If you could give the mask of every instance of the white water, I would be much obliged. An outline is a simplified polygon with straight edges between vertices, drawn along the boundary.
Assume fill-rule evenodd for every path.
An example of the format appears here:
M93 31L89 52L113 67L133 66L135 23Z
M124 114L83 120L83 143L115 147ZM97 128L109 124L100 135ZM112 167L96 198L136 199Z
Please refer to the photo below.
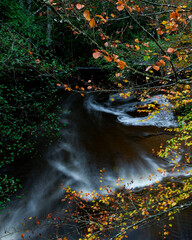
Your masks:
M110 96L108 101L104 103L106 104L105 105L99 104L96 100L94 96L92 96L87 100L86 104L88 109L111 114L116 115L119 122L126 125L141 126L146 126L167 127L177 127L178 125L171 110L172 106L168 101L168 100L163 97L159 96L157 96L150 98L143 102L136 101L132 102L129 102L134 99L132 97L125 99L124 99L118 95L120 94L115 94ZM153 102L157 102L160 106L160 112L155 114L152 119L146 119L146 117L132 117L128 114L125 112L132 112L137 110L139 105L150 104L155 103ZM113 106L116 101L120 101L121 105L116 106L118 105Z
M63 109L73 109L71 114L64 114L60 122L68 122L67 127L62 129L62 140L51 149L46 157L47 161L47 165L43 167L41 175L33 177L32 185L26 183L25 192L27 189L26 198L13 202L8 214L0 215L0 236L7 232L15 232L15 228L19 229L17 224L22 222L24 217L28 218L33 216L46 215L51 209L55 208L63 193L59 187L61 183L78 191L90 192L95 189L98 190L100 185L99 178L99 169L106 168L105 181L105 185L110 185L113 189L117 188L116 181L119 176L124 179L124 183L130 188L143 187L147 185L152 184L156 181L161 181L164 177L173 176L174 174L167 172L164 174L157 172L157 168L166 168L166 162L162 162L154 158L152 154L141 144L146 142L144 136L148 134L148 130L143 128L141 132L135 129L131 136L123 135L128 125L135 126L150 126L163 127L178 126L171 111L161 109L160 113L153 118L143 122L144 118L138 117L132 117L125 112L135 111L136 107L140 102L130 102L131 99L125 100L115 106L110 99L100 105L94 96L89 96L84 101L84 108L80 100L70 98ZM101 112L117 116L117 122L113 119L109 124ZM167 100L155 97L146 101L151 103L157 100L159 104L168 104ZM3 240L20 239L20 232L1 239ZM86 146L90 144L95 145L96 149L91 150ZM115 100L120 100L118 95L112 95ZM121 124L126 125L121 132ZM116 139L120 136L121 144ZM100 141L102 145L102 150L100 145L96 146ZM178 175L186 174L180 172L175 174ZM114 147L118 152L117 157ZM160 137L159 144L163 140ZM134 133L138 140L134 138ZM148 175L153 175L152 179ZM130 134L128 130L126 134ZM98 141L94 140L98 138Z

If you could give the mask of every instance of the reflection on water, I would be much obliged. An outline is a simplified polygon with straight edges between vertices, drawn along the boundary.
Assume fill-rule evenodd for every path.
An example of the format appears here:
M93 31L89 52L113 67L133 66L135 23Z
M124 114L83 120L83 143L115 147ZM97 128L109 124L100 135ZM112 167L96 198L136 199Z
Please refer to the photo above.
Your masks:
M166 162L156 158L152 153L152 148L158 149L160 143L163 143L170 137L164 132L162 127L176 126L177 124L172 113L169 111L161 109L160 113L150 120L144 121L143 117L134 117L128 114L136 110L136 106L140 104L132 98L124 100L117 95L113 95L114 101L111 101L111 96L106 100L102 102L98 97L93 96L89 96L84 99L78 96L72 96L67 99L63 107L64 111L62 116L61 123L67 123L67 127L62 128L62 140L50 149L47 154L45 164L38 163L36 168L41 168L40 176L32 175L35 169L31 169L30 177L31 175L30 183L25 185L26 198L13 202L8 214L3 214L0 221L1 231L13 229L17 223L22 221L24 217L28 218L32 216L44 216L53 209L58 208L62 192L59 187L62 182L65 186L70 185L72 189L88 192L99 189L99 170L105 167L106 171L105 179L105 183L116 189L116 180L119 176L123 178L125 183L129 183L133 181L131 188L142 187L151 184L155 181L159 180L172 175L168 173L164 176L155 170L160 167L166 168ZM175 239L192 239L187 237L192 235L190 231L189 224L186 220L190 211L186 211L182 216L181 220L177 220L171 236ZM139 230L131 233L129 239L139 240L148 239L158 239L159 227L150 226L144 230ZM147 101L150 102L159 101L159 105L163 103L168 104L165 99L155 97ZM14 240L20 239L20 234L11 236ZM188 230L184 231L179 227L184 225ZM65 110L71 110L71 114L65 114ZM152 180L148 176L153 174ZM21 171L25 170L21 166ZM2 239L12 239L10 237Z

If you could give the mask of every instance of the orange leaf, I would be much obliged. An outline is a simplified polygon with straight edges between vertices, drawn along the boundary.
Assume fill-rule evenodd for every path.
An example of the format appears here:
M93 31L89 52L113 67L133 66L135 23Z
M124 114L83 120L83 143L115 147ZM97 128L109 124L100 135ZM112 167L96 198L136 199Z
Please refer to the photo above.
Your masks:
M37 64L40 64L41 61L38 59L35 60Z
M85 5L77 4L76 7L78 10L82 9L84 6Z
M21 237L22 238L24 238L24 234L22 232Z
M38 225L40 225L40 222L38 221L35 223Z
M157 67L158 66L161 66L161 62L156 62Z
M119 60L121 61L116 62L118 63L118 67L121 69L124 69L127 64L126 63L126 62Z
M88 10L85 10L83 14L84 18L88 21L90 21L91 20L90 15Z
M100 15L97 15L95 16L101 18L102 21L105 22L108 20L104 19L104 17Z
M116 77L120 77L121 75L121 73L116 73L115 75Z
M186 19L182 19L181 21L186 25L187 23Z
M159 71L160 67L155 65L153 67L154 70Z
M104 45L106 47L108 47L109 43L107 42L105 42Z
M162 60L160 60L161 64L164 66L165 66L165 62Z
M173 48L168 48L167 51L169 53L174 53L172 52L177 51Z
M33 54L30 50L29 53L30 55L34 55Z
M93 57L96 59L100 57L101 55L102 54L98 51L97 51L93 53Z
M117 5L117 9L120 11L122 11L124 9L124 5L123 4L118 6Z
M96 24L95 19L93 17L89 23L90 27L93 28Z
M113 61L111 60L113 59L109 56L104 56L105 60L109 62Z
M140 48L139 46L135 45L136 50L138 51Z
M135 39L135 42L139 43L139 39Z
M161 57L165 58L170 61L170 57L169 57L165 55Z
M130 12L132 12L132 8L129 6L126 7L128 8Z

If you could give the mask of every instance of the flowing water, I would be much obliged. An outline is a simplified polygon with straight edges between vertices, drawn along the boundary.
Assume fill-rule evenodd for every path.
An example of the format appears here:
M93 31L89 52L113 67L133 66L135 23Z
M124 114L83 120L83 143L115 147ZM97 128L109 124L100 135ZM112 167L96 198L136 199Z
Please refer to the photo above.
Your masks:
M171 137L164 131L164 127L176 127L177 123L172 113L169 109L170 105L167 100L159 96L153 97L146 102L168 105L168 109L161 108L159 113L147 121L145 116L139 116L136 112L137 106L146 103L141 103L132 97L124 99L117 94L109 96L101 96L91 95L84 98L74 95L67 98L63 106L63 111L61 119L61 124L63 124L61 141L51 147L45 157L43 163L36 159L32 169L27 173L29 180L24 187L25 197L12 203L8 212L0 216L0 236L5 232L14 232L14 234L2 238L2 240L15 239L13 240L21 239L20 234L16 232L16 229L22 228L21 222L25 216L26 219L32 216L44 216L54 209L61 207L60 199L63 195L63 191L59 187L62 182L64 186L69 186L74 189L89 192L93 190L98 190L100 185L99 178L99 169L106 168L105 180L105 184L116 188L116 181L119 176L132 188L143 187L153 183L155 181L172 176L169 171L165 174L157 173L157 168L167 168L167 162L157 158L152 153L152 148L158 150L160 144L164 142ZM177 220L173 229L170 239L182 239L187 240L192 238L190 219L190 210L186 210L182 215L177 216ZM130 233L129 239L139 240L148 239L158 239L158 228L149 226L148 228ZM148 175L153 175L152 180ZM180 155L178 161L182 160ZM21 171L26 171L21 167ZM32 237L29 239L37 239ZM185 174L181 172L180 175Z

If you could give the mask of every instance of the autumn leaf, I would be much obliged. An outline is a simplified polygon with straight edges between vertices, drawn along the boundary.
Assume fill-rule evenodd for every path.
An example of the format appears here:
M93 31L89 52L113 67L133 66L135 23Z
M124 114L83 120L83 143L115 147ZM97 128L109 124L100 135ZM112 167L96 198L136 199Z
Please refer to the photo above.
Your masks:
M145 71L149 71L150 70L152 66L148 66Z
M102 18L100 19L104 22L108 21L104 18L104 17L100 15L96 15L96 17Z
M160 63L164 66L165 66L165 62L162 60L160 60Z
M116 77L120 77L121 75L121 73L116 73L115 75Z
M174 48L169 48L168 47L167 52L171 54L172 53L176 51Z
M159 61L160 62L156 62L156 64L157 66L161 66L161 62Z
M38 59L35 60L37 64L40 64L41 61Z
M117 5L117 9L120 11L122 11L124 9L124 5L123 4L118 6Z
M128 8L130 12L132 12L132 8L129 6L126 7Z
M139 43L139 39L135 39L135 42Z
M104 45L106 47L108 47L109 43L107 42L105 42Z
M109 62L113 61L111 60L113 59L109 56L104 56L105 60Z
M154 70L159 71L160 67L155 65L153 67Z
M93 28L96 24L95 19L93 17L89 23L90 27Z
M79 11L81 9L85 6L81 4L77 4L76 7Z
M120 69L124 69L127 64L126 63L126 62L120 60L120 61L117 62L118 66Z
M84 18L88 21L90 21L91 20L89 12L89 10L85 10L83 14Z
M170 61L170 57L169 57L165 55L161 57L168 59L166 60Z
M33 55L33 52L29 51L29 54L32 55Z
M101 55L102 54L98 51L97 51L93 53L93 57L96 59L100 57Z
M140 47L136 45L135 46L135 47L137 51L140 50Z
M40 225L40 222L38 221L35 223L38 225Z

